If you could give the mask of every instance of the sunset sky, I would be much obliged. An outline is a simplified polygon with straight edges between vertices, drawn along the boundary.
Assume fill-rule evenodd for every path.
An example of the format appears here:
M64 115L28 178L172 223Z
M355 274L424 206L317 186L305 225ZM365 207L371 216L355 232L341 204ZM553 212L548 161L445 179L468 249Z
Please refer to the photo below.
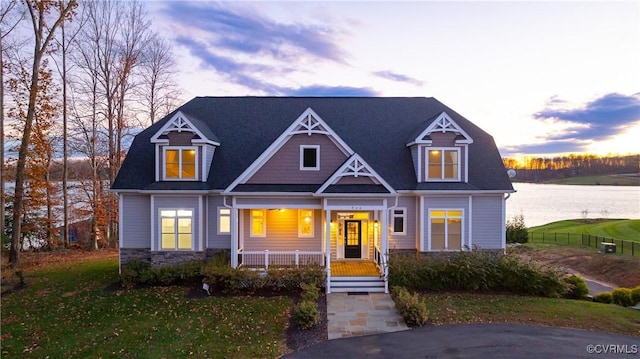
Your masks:
M640 1L572 2L304 2L292 1L270 2L160 2L147 3L154 29L175 43L174 52L178 59L179 78L186 100L196 96L421 96L437 98L493 135L504 156L535 155L551 156L562 153L640 153Z

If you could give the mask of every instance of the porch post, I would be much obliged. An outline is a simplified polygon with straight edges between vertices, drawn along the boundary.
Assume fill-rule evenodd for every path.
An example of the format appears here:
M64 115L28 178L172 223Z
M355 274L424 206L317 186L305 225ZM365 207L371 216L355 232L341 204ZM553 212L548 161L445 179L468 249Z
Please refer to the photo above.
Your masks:
M388 247L388 221L389 213L386 204L386 199L385 202L385 209L382 210L382 214L381 223L382 227L381 234L381 254L382 258L383 270L385 285L385 293L389 293L388 282L388 262L389 258Z
M331 279L331 257L330 246L331 224L331 210L325 210L326 217L325 220L325 258L326 264L325 262L326 268L326 292L331 293L330 281Z
M238 211L236 208L232 208L231 211L231 265L234 269L238 267L238 235L239 230L238 225Z

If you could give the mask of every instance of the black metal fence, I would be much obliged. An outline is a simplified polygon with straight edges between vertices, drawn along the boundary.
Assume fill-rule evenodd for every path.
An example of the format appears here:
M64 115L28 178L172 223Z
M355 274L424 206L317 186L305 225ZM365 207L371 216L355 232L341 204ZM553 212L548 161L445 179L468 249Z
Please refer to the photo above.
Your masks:
M611 243L615 244L615 253L617 254L635 256L640 256L640 242L618 239L601 236L596 236L588 234L570 233L542 232L529 232L529 242L565 244L568 245L589 247L601 250L602 246L602 243Z

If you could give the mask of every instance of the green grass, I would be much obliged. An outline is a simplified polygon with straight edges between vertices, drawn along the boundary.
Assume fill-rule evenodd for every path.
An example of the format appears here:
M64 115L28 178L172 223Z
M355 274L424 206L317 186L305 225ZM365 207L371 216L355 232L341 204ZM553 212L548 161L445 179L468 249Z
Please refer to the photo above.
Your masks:
M31 272L25 271L26 288L2 296L1 315L2 357L66 357L115 357L122 358L145 357L216 357L235 358L256 357L275 358L286 352L284 333L289 319L288 311L292 301L284 296L264 298L247 296L239 297L210 297L191 299L185 297L188 287L158 287L129 290L106 291L104 288L118 280L118 266L115 259L69 263Z
M430 293L422 295L429 309L430 323L438 325L461 323L521 323L568 327L624 334L640 337L640 311L614 305L574 300L507 295L464 293Z
M640 176L611 175L608 176L605 175L601 176L588 176L572 177L544 182L547 183L560 184L569 185L609 185L632 186L640 186Z
M640 242L640 219L599 219L595 220L568 220L555 222L541 226L533 227L529 229L530 235L543 232L548 233L565 233L588 234L595 236L600 236L638 242Z

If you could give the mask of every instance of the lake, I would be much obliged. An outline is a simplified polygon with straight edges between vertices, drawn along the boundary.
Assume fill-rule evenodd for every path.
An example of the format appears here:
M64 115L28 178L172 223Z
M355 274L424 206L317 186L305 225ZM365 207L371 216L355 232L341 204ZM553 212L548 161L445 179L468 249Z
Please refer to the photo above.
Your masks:
M566 219L577 219L584 218L586 213L586 218L607 218L636 219L640 218L640 186L588 186L518 183L513 183L514 188L517 192L512 194L506 202L506 212L507 220L518 214L523 213L525 224L530 227Z

